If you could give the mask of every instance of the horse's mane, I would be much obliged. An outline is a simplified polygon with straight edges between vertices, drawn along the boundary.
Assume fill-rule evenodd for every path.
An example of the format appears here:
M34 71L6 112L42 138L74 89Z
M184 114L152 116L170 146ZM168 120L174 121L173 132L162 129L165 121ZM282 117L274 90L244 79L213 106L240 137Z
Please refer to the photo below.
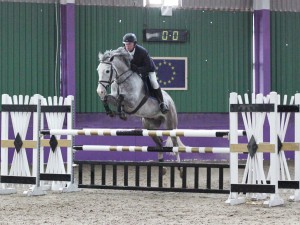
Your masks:
M112 54L112 50L106 50L103 55L102 54L100 58L99 56L99 60L102 61L109 61L109 59L110 59Z
M132 56L123 48L125 47L120 47L117 49L113 50L109 50L105 51L101 58L100 57L100 61L110 61L111 58L115 56L121 56L121 57L126 65L129 67L130 67L130 61L132 60Z

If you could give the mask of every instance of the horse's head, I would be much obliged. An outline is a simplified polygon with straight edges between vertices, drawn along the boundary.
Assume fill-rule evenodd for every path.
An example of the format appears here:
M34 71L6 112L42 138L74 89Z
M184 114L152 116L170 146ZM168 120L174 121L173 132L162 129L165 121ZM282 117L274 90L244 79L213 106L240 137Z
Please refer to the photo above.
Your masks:
M100 61L99 65L97 69L99 77L98 83L97 92L100 97L101 100L104 100L104 98L107 94L107 90L111 85L113 83L118 80L119 76L120 77L128 71L130 70L130 62L132 58L132 56L122 47L119 48L115 50L106 51L104 54L100 53L99 54L99 61Z
M100 51L99 56L99 60L100 62L97 69L99 78L98 81L98 83L97 92L101 100L104 100L104 98L107 93L107 89L112 83L114 78L114 74L113 65L111 61L113 60L113 57L111 57L112 53L112 51L106 51L103 55Z

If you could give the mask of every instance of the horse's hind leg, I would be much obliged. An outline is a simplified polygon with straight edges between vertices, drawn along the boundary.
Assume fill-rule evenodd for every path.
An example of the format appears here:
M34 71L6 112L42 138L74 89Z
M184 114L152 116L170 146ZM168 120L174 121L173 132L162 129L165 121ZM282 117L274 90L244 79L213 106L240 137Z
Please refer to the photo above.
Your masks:
M152 137L153 141L155 142L157 147L160 148L164 147L163 146L163 141L161 137ZM159 162L163 162L164 161L163 156L163 152L158 152L158 158Z
M152 130L154 129L158 129L160 127L161 123L161 121L152 119L144 118L142 119L143 127L146 129ZM152 138L156 145L156 147L161 148L163 147L163 139L160 137L153 136ZM158 160L159 162L163 162L164 161L163 156L163 152L158 152ZM166 168L163 168L163 174L167 173L166 172Z
M171 142L173 143L171 143L174 147L178 147L183 145L182 144L179 138L180 137L170 137ZM176 152L175 154L176 160L179 164L181 160L180 161L180 156L179 152ZM180 173L180 176L182 179L183 175L183 169L182 167L178 167L178 169ZM168 147L170 145L169 143Z
M152 137L153 141L155 142L157 147L162 148L163 146L163 139L160 137ZM164 152L158 152L158 161L160 162L164 162L163 153ZM167 171L167 168L165 167L163 167L163 175L165 175Z
M177 115L177 113L175 107L170 107L170 113L168 117L166 119L166 128L171 130L172 129L176 129L178 124ZM166 144L166 146L172 147L170 146L177 147L184 146L179 137L168 137ZM180 155L177 151L175 154L177 163L180 163ZM182 179L183 173L183 169L182 167L178 167L178 169L180 172L180 176Z

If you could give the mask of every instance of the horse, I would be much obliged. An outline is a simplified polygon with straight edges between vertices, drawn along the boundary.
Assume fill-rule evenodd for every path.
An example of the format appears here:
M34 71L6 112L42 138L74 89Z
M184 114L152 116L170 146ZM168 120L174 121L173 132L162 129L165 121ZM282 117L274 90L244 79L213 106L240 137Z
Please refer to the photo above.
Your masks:
M122 47L118 48L119 49L105 51L104 55L100 52L98 56L100 62L97 68L99 78L98 83L97 92L103 104L107 114L112 117L118 114L121 119L126 119L127 114L129 114L142 118L142 124L144 129L153 130L158 129L162 126L168 130L177 129L178 121L176 107L174 102L170 95L166 92L162 90L163 97L169 109L169 111L165 114L161 113L157 99L149 96L143 80L140 74L133 72L130 68L130 63L132 56ZM184 146L179 137L168 137L165 144L166 147L179 146ZM163 147L163 139L160 137L151 137L156 144L156 147L161 148ZM163 163L163 152L158 152L158 160ZM110 109L109 104L118 108L117 112L114 112ZM176 157L177 161L180 162L179 154L177 152ZM110 86L110 94L107 93Z

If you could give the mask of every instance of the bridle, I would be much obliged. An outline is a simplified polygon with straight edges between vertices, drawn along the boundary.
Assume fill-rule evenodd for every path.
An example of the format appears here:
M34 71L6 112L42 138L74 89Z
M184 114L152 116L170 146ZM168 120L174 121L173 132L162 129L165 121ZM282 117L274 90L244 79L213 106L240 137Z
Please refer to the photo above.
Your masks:
M106 90L110 87L112 83L116 82L119 85L126 81L133 73L132 71L131 74L124 79L120 81L120 78L125 74L131 70L129 69L120 74L119 75L116 69L111 61L113 60L113 57L111 57L109 62L105 61L100 61L100 63L106 64L110 65L110 72L109 79L107 80L99 80L98 83L99 84L103 86ZM116 77L113 81L113 70L116 74ZM107 70L106 72L108 72Z
M109 87L113 82L112 79L114 67L113 67L112 63L104 61L100 61L100 63L106 64L110 65L110 75L109 80L105 81L107 80L100 80L99 79L98 84L102 85L107 91L107 87L108 89ZM118 73L115 70L116 74ZM106 72L108 72L107 70Z
M136 74L142 79L141 75L135 73L129 69L120 74L118 74L118 70L117 70L112 62L114 57L115 56L109 57L109 61L102 61L101 59L100 63L102 63L106 64L110 66L110 72L109 79L107 80L99 80L98 83L102 85L105 89L107 92L107 90L111 85L111 84L115 82L117 84L117 88L118 102L120 108L119 110L121 111L122 106L121 104L124 99L124 95L120 93L120 85L123 83L130 77L134 74ZM147 90L146 93L140 102L134 110L130 112L125 111L122 111L128 114L133 114L137 112L145 103L149 97L149 93ZM104 107L106 111L109 115L111 115L111 111L109 108L107 101L107 96L109 95L106 95L103 101ZM130 72L130 74L123 79L120 79L128 72ZM113 79L113 74L115 71L116 75L115 79ZM143 84L145 85L144 81ZM107 72L109 71L104 71Z
M100 63L106 64L110 66L110 73L109 80L99 80L98 83L102 85L106 90L111 86L111 84L115 82L117 85L117 93L119 100L119 105L124 99L124 98L123 94L120 94L120 85L123 83L134 74L135 74L130 68L119 75L118 72L113 63L112 63L114 56L113 56L111 57L110 57L109 61L102 61L101 59ZM138 105L133 111L129 112L123 111L129 114L133 114L137 112L145 103L149 97L149 93L147 92L142 99ZM103 102L105 109L108 114L111 114L111 110L109 108L107 101L107 95L106 95ZM131 72L130 73L126 78L126 75L124 79L119 79L123 77L127 72ZM114 80L113 78L113 72L115 72L116 76ZM141 79L143 78L140 75L136 73ZM104 71L108 73L108 70Z

